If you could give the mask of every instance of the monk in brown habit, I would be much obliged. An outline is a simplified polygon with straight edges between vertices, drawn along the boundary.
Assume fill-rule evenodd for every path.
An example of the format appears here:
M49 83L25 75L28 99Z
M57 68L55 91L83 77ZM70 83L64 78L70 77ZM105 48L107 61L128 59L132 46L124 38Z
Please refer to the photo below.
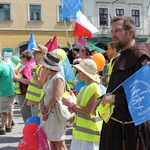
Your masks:
M120 84L128 78L133 74L145 64L150 61L150 44L146 43L136 44L135 41L135 34L136 26L133 20L129 17L125 16L119 17L114 17L111 22L112 29L111 30L112 42L116 48L121 50L121 54L115 62L108 86L107 93L97 101L102 101L103 105L107 103L114 104L115 106L114 112L110 119L108 123L103 123L102 131L101 133L99 150L150 150L150 121L145 122L137 126L135 126L133 121L129 112L126 96L123 87L121 86L117 88ZM111 94L111 93L116 87L117 89ZM96 107L98 103L94 106Z

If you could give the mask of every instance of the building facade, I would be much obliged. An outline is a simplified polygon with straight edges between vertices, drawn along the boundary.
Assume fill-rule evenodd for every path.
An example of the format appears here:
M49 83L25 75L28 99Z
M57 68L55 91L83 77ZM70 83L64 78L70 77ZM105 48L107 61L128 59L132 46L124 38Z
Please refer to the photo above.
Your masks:
M74 24L75 20L73 19L66 21L66 25L61 19L61 11L60 0L25 0L0 0L0 47L3 51L4 48L12 48L15 54L17 53L19 56L20 50L26 49L29 38L31 33L33 33L35 39L37 44L45 44L51 39L56 35L57 37L58 43L60 47L66 47L66 43L68 39L73 43L76 43L77 37L73 37L72 34L74 28ZM126 15L130 16L135 20L137 28L136 31L137 37L136 42L150 42L150 0L89 0L82 0L83 2L82 12L91 22L94 26L98 28L101 34L96 34L90 39L84 39L89 43L91 43L104 49L107 49L107 43L111 41L111 37L109 33L110 29L110 19L116 15Z
M76 38L72 36L73 24L73 20L67 20L65 25L64 23L61 19L61 13L60 0L49 0L51 1L45 0L44 1L38 0L0 0L0 47L3 51L3 48L11 48L15 51L13 52L19 54L20 49L26 49L28 41L30 37L30 33L33 33L35 40L37 44L45 44L56 35L57 37L58 43L60 47L66 47L67 37L68 35L69 40L73 43L75 42Z
M107 43L110 42L111 42L111 37L109 33L110 29L110 22L112 18L116 15L117 16L122 15L131 16L134 20L136 24L136 42L150 42L150 1L148 0L101 0L83 0L84 5L83 6L83 10L89 20L99 29L100 33L101 34L95 34L92 39L87 39L88 44L89 43L93 43L98 46L105 49L107 48Z

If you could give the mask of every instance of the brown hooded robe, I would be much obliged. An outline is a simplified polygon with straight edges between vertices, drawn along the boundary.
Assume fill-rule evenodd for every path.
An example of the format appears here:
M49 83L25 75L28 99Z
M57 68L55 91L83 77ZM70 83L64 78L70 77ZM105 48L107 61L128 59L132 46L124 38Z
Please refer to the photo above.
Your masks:
M124 140L125 142L125 150L138 150L150 150L150 121L145 122L138 126L135 126L133 122L127 125L123 125L111 119L110 119L108 123L104 123L102 129L100 140L100 150L124 150L122 141ZM141 43L143 44L136 44L132 47L122 52L120 56L116 61L111 75L107 91L107 93L110 93L124 81L150 60L150 44L146 43ZM129 112L127 104L126 96L125 95L124 90L121 85L116 91L115 89L114 93L112 93L116 95L115 100L115 107L116 105L114 112L112 116L113 117L121 121L126 122L132 121L132 119ZM138 143L137 138L139 138L139 142ZM137 143L140 145L138 146L137 147Z

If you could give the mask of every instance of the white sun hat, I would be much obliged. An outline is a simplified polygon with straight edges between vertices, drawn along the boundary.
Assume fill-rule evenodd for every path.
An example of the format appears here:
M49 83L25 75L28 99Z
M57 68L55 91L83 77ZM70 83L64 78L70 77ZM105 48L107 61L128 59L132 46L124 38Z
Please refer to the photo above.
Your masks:
M100 77L97 73L97 66L95 62L91 59L84 59L84 60L79 63L80 64L73 65L75 68L79 70L85 74L94 81L98 83L100 82Z

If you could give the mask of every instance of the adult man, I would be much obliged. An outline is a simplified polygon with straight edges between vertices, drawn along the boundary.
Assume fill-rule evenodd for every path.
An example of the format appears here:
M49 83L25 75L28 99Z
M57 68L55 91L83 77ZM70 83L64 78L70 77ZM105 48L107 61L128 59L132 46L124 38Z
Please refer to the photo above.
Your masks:
M5 135L7 131L8 132L11 132L11 128L12 118L13 117L12 112L12 106L15 95L14 90L14 83L12 82L13 74L11 66L6 62L1 60L1 56L0 59L0 85L1 83L0 90L0 108L1 122L2 122L0 130L0 135ZM7 119L9 118L9 120L6 128Z
M146 43L139 44L135 44L135 34L136 26L133 20L129 17L125 16L120 17L114 17L111 22L112 28L111 30L112 40L113 43L116 48L121 50L121 54L115 62L108 86L107 93L102 98L102 102L104 106L107 103L114 104L115 108L114 112L111 118L108 123L104 123L102 128L100 146L99 150L137 150L135 149L144 150L150 150L150 121L145 122L138 126L135 126L129 112L126 96L122 87L117 88L120 84L150 60L150 54L149 50L150 48L150 44ZM112 94L111 92L114 90Z
M41 95L43 90L42 89L42 88L45 83L47 79L43 77L46 77L42 75L42 67L40 64L39 66L37 61L39 57L43 57L47 52L47 48L46 47L42 45L39 45L35 48L33 48L34 52L33 55L34 53L34 59L36 63L36 65L32 67L32 70L31 68L33 74L32 79L31 77L30 83L27 90L26 97L27 101L27 105L30 105L31 106L31 110L32 116L38 116L39 109L38 108L39 103L41 99Z

